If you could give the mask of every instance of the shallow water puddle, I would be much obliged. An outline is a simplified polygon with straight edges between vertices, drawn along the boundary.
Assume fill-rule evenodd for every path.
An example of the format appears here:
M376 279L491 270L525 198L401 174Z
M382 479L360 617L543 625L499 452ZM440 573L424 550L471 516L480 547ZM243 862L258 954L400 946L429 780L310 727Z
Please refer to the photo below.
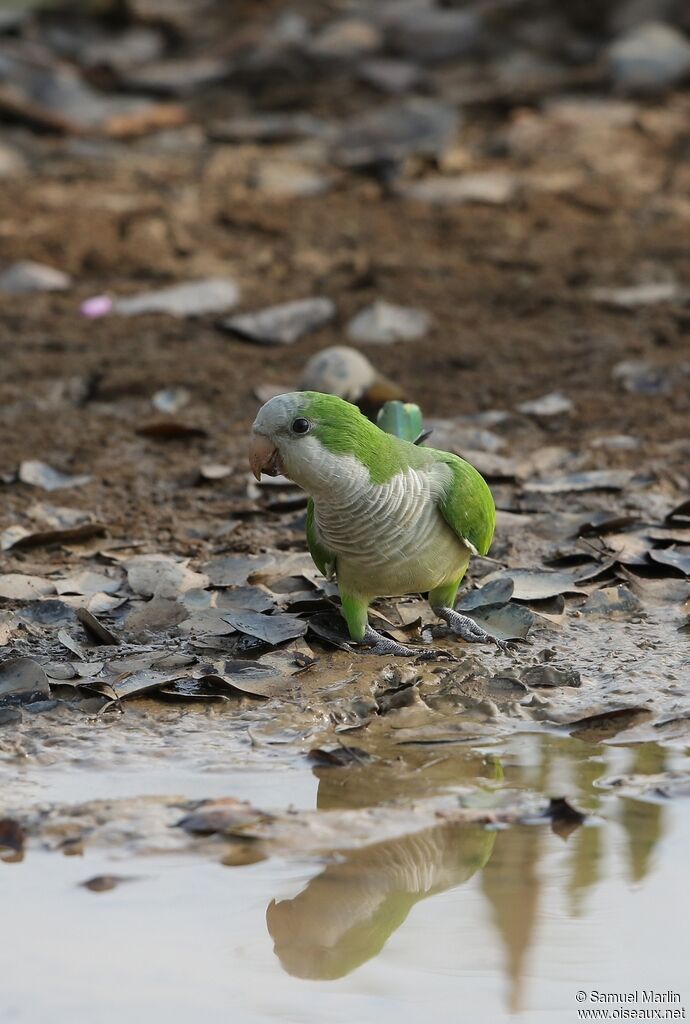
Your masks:
M502 1020L520 1012L523 1020L578 1021L576 992L679 991L682 1005L690 925L679 901L685 890L690 823L683 800L625 798L620 795L630 779L683 777L689 758L655 745L616 747L532 732L480 750L454 746L414 753L402 771L388 772L380 762L314 768L304 759L290 770L205 772L194 786L281 808L291 804L334 811L478 786L488 802L501 790L528 790L562 797L596 816L584 826L517 825L492 829L445 822L325 858L296 853L232 867L238 845L199 839L198 853L133 854L126 841L105 847L87 843L81 855L66 856L30 841L22 859L0 864L5 950L0 1017L7 1022L140 1019L189 1020L191 1015L213 1021L416 1021L431 1008L435 1021ZM168 773L178 792L192 775L190 765ZM107 775L98 784L112 798Z

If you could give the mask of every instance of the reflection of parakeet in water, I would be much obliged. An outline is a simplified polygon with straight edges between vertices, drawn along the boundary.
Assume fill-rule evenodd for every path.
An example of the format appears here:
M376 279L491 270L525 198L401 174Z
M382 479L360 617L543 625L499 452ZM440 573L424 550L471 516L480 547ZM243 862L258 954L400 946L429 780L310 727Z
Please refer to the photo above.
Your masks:
M347 853L342 861L330 865L293 899L270 903L267 912L267 925L274 942L275 951L286 971L297 977L326 980L344 976L378 954L394 931L402 924L414 904L430 895L464 883L487 863L497 835L477 826L442 825L400 839L381 843Z
M495 509L491 492L481 475L465 461L450 453L419 446L385 432L365 418L356 407L336 397L313 392L298 392L274 397L260 409L253 426L250 460L255 475L284 473L310 494L307 518L307 542L314 561L323 574L337 577L343 611L352 639L370 645L376 654L416 656L421 652L379 635L368 623L368 605L376 598L428 591L431 606L456 635L470 642L499 643L470 619L454 610L456 595L472 553L487 554L495 528Z

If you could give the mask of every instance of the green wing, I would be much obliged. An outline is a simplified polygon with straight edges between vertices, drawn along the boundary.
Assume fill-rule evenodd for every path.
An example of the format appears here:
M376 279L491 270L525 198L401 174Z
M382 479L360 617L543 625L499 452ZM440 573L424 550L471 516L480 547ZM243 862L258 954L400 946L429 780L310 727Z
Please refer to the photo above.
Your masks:
M480 555L486 555L490 547L495 528L496 515L493 497L486 482L476 469L459 457L446 452L439 451L435 453L452 471L451 483L440 507L443 516L448 524L460 538L469 542Z
M379 411L376 422L378 427L384 431L412 443L417 443L424 430L422 412L419 406L409 403L405 403L396 400L386 402Z
M311 496L308 501L306 519L306 535L308 547L312 558L319 571L327 578L333 577L336 570L336 556L322 545L317 535L314 519L314 503Z

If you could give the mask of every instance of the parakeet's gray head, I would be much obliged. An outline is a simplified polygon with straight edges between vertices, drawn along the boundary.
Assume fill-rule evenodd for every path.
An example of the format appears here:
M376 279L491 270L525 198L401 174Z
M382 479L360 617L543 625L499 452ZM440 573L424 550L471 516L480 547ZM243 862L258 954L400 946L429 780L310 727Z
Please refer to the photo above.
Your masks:
M310 489L314 476L322 476L325 449L314 433L320 422L310 401L310 392L294 392L276 396L267 402L260 410L253 424L250 451L250 463L252 471L257 479L264 473L270 476L285 474L306 489Z
M391 439L361 414L355 406L334 396L313 392L294 392L274 397L261 408L253 425L250 453L250 464L255 476L284 474L313 495L354 475L365 474L368 479L372 466L372 459L380 461L380 454Z
M295 392L277 396L265 404L258 413L252 429L250 465L258 480L263 472L272 475L283 473L313 495L360 478L376 483L383 483L406 468L428 460L428 452L382 431L370 421L353 405L335 396L314 392Z

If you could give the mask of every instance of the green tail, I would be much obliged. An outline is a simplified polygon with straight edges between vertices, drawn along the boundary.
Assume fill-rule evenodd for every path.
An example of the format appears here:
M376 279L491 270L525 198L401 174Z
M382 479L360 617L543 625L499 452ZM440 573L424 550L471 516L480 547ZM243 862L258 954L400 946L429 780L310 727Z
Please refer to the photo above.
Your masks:
M380 410L376 421L379 428L392 435L415 444L421 444L430 433L424 430L422 411L418 405L410 403L405 403L396 400L386 402Z

